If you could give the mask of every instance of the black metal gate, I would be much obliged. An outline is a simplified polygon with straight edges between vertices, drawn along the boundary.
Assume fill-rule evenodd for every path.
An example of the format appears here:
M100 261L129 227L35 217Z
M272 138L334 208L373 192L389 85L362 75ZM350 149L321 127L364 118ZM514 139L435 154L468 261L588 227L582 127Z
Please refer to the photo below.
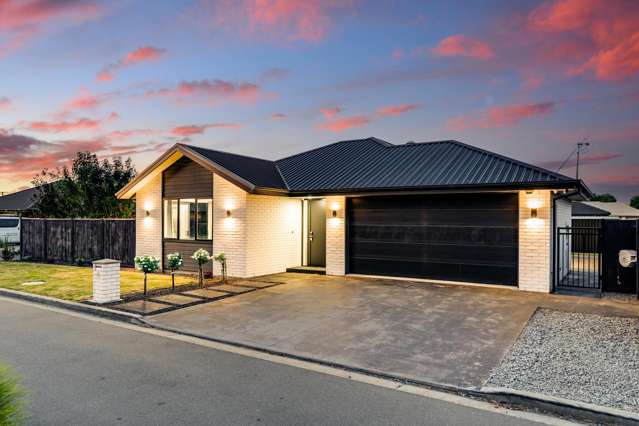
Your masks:
M602 292L602 273L603 269L602 242L602 229L598 227L557 227L554 256L555 260L555 285L557 290L585 291Z

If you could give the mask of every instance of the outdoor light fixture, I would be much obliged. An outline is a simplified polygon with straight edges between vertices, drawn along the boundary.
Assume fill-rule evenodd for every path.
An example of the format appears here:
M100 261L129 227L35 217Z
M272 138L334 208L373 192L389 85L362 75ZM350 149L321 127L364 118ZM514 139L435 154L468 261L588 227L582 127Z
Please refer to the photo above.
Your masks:
M335 218L337 217L337 210L332 210L332 217Z
M149 217L150 216L150 212L151 211L147 210L145 212L146 217Z
M226 211L226 217L229 218L231 217L231 211L232 210L228 209Z
M537 208L531 208L530 215L531 218L537 218L538 214L538 212Z

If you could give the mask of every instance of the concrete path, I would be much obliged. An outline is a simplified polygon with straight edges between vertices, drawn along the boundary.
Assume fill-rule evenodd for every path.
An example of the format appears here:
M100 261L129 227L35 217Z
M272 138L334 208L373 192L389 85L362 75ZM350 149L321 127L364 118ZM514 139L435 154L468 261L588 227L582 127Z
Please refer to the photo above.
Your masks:
M268 277L288 284L240 296L152 317L149 322L162 326L184 330L188 332L310 358L406 377L417 380L471 388L480 388L489 377L492 369L497 366L538 306L580 311L589 311L639 315L639 306L618 304L581 297L559 296L519 292L515 290L478 287L447 286L402 281L311 275L289 273Z
M474 408L488 404L467 400L469 405L458 405L445 400L415 395L227 352L151 334L151 330L111 324L107 321L83 318L19 302L0 298L0 361L13 367L22 377L30 399L31 424L61 425L78 424L105 425L162 425L257 424L266 425L311 424L366 424L489 425L534 425L532 419L549 424L561 424L552 418L488 407Z

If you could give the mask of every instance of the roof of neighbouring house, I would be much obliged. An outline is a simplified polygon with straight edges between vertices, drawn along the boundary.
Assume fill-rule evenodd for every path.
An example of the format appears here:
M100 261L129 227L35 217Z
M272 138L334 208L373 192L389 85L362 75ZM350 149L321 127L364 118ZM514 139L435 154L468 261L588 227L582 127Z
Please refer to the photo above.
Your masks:
M0 197L0 211L25 211L31 209L35 203L38 190L37 186Z
M189 145L177 144L149 168L154 168L166 163L172 154L177 152L190 157L204 166L237 183L250 192L274 191L293 195L406 190L439 190L469 188L504 189L523 188L547 188L576 189L587 196L591 193L581 181L454 140L414 143L397 145L372 137L362 139L341 141L274 161L260 159ZM131 196L136 187L148 173L144 171L117 195L123 197Z
M592 206L583 202L572 202L572 216L587 216L600 217L609 216L610 212Z
M639 218L639 210L632 207L624 203L620 202L606 202L586 201L582 202L582 203L591 207L608 212L610 216L623 217L635 217Z

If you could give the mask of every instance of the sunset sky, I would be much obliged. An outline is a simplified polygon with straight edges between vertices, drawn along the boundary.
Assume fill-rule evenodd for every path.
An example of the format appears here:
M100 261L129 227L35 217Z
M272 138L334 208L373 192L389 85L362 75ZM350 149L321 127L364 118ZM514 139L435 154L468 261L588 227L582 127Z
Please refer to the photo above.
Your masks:
M66 164L78 150L89 150L103 157L115 155L130 156L139 171L171 145L179 141L273 160L339 140L375 136L393 143L454 139L555 170L579 141L586 139L592 144L583 158L581 176L595 192L611 192L624 201L639 193L639 0L522 0L432 1L234 0L156 1L0 0L0 191L7 192L27 187L37 171ZM561 173L575 176L573 161Z

